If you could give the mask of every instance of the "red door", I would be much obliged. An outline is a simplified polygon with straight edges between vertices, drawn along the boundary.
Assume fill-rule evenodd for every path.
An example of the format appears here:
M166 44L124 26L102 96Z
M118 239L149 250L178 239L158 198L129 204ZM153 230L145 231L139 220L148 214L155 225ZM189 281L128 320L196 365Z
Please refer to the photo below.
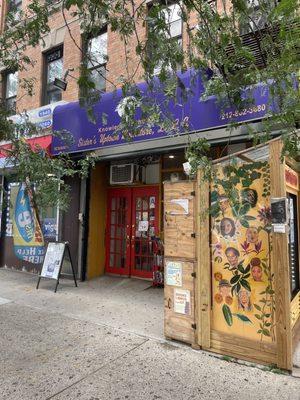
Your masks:
M158 236L159 231L158 227L159 215L159 191L158 187L146 187L142 188L134 188L132 195L132 216L131 249L131 275L133 276L145 278L152 278L153 274L154 252L154 238Z
M106 230L106 272L124 275L130 275L130 244L131 222L131 189L113 189L109 191L108 198L108 206Z
M112 189L109 191L108 202L107 227L106 252L106 271L110 273L146 278L152 278L153 265L154 261L155 239L159 233L159 189L155 186L145 187L125 189Z

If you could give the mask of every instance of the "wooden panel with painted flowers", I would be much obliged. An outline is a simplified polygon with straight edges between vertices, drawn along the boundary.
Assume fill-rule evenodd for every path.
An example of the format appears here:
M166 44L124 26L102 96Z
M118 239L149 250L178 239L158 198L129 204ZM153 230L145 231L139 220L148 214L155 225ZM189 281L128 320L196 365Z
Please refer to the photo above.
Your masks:
M241 164L232 159L230 164L216 167L215 174L211 189L211 220L212 287L213 293L212 316L212 329L218 331L249 339L270 342L275 340L274 319L275 319L273 282L274 278L270 265L271 216L270 207L270 182L269 167L267 163L257 162L249 164Z

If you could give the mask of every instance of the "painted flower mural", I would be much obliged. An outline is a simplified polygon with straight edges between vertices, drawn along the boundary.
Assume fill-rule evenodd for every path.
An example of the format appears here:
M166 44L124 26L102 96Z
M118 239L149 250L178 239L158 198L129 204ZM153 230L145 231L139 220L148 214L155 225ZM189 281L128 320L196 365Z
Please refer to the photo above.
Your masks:
M274 333L274 303L273 276L269 262L270 250L270 229L271 219L268 164L259 162L241 165L234 162L230 165L217 167L215 180L211 192L212 241L213 281L213 328L219 331L228 332L251 339L262 340L275 340Z

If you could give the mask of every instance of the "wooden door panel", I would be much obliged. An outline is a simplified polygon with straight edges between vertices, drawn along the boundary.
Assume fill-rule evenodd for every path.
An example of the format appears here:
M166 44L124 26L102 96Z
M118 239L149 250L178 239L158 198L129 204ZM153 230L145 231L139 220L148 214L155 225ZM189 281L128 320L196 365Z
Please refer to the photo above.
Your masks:
M175 183L167 182L164 185L164 253L165 257L189 258L193 259L196 258L195 222L194 216L195 214L195 197L193 193L195 190L195 183L193 182L184 181Z

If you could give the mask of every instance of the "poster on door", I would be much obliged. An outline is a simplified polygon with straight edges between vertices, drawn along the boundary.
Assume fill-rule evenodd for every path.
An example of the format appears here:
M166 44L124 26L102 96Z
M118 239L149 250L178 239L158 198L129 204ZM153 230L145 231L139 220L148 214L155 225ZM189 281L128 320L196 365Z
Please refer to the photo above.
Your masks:
M182 287L182 262L168 261L166 263L166 284L172 286Z
M191 313L191 309L190 290L176 289L174 291L174 312L186 315L190 315Z

